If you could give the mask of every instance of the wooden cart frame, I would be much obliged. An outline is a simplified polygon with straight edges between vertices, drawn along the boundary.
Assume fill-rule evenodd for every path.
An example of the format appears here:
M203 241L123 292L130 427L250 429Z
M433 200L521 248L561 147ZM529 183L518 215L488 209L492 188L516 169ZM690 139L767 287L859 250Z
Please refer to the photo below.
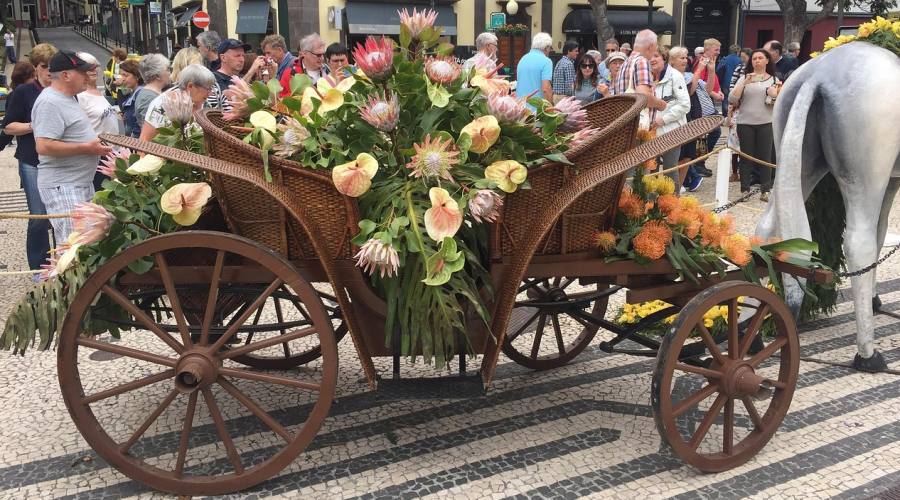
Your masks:
M218 231L188 231L153 237L115 256L88 279L69 310L59 344L59 376L65 402L81 434L105 460L136 480L161 490L187 495L218 494L244 489L274 476L306 448L326 417L337 386L337 342L349 331L371 389L379 384L372 356L398 356L396 346L384 346L385 304L353 261L352 239L360 216L354 200L341 196L332 186L330 175L276 157L271 160L273 183L263 180L258 151L231 134L218 112L197 113L209 157L118 136L102 136L105 141L207 170L228 227ZM692 282L679 280L667 261L644 266L629 262L607 263L591 251L593 231L610 228L628 170L719 127L719 118L703 118L639 146L633 146L644 97L633 95L604 99L587 107L591 125L600 129L593 138L567 152L574 166L547 163L528 172L532 188L508 196L499 220L491 226L489 269L495 289L490 330L473 321L470 336L483 360L479 372L485 388L491 385L501 349L518 363L539 370L565 365L587 346L601 327L614 332L617 337L600 345L605 350L657 356L652 385L653 413L663 440L687 463L707 472L728 469L749 460L773 435L790 405L799 365L799 344L793 317L779 297L765 288L742 281L740 271ZM624 287L631 302L662 298L673 304L678 318L662 341L640 335L640 324L629 330L604 319L609 295ZM148 331L171 352L161 354L81 335L80 324L87 314L97 314L100 299L123 308L132 317L123 323ZM91 408L160 382L172 387L127 439L113 437ZM87 394L81 379L87 361L78 348L104 351L162 367L163 371ZM265 460L243 456L229 432L213 386L235 399L262 431L271 432L282 441ZM235 381L251 381L315 394L304 420L291 430L236 385ZM177 398L188 398L179 439L171 444L175 464L165 468L139 455L144 434ZM218 465L190 466L187 456L199 399L207 408L225 455ZM729 308L728 331L713 335L704 326L703 313L723 304ZM322 374L313 381L258 369L290 370L314 361ZM672 382L678 373L696 375L704 383L681 399ZM701 449L699 444L723 413L723 440L716 450ZM572 341L564 340L559 321L565 315L584 328ZM126 270L138 259L153 259L153 269L139 276ZM822 281L828 277L779 263L779 270ZM545 326L553 330L556 350L540 349ZM260 315L271 299L278 320L260 324ZM290 342L313 339L312 347L302 352L290 351ZM749 418L750 432L735 438L734 424ZM760 365L777 362L777 375L759 375ZM700 423L686 435L679 419L688 417ZM767 398L767 410L757 412L751 398ZM284 307L300 311L295 322L283 319ZM775 328L768 339L759 333L764 322ZM265 357L258 353L281 346L284 353ZM716 394L708 410L698 410L698 404ZM735 415L735 402L746 406L746 417ZM330 293L312 286L316 283L329 283ZM567 289L576 284L582 287L576 294ZM530 335L530 345L515 342ZM627 341L638 347L620 348Z

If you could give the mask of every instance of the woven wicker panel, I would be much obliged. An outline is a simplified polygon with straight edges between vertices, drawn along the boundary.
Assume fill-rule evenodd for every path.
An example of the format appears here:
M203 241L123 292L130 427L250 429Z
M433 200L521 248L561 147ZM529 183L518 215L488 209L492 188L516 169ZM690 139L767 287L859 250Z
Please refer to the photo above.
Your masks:
M601 100L587 106L592 127L601 128L586 147L579 147L569 158L575 165L574 167L558 164L542 166L529 171L530 190L519 190L506 197L499 221L492 228L492 255L495 259L511 255L516 251L518 244L531 229L530 225L521 223L529 220L547 204L552 202L572 180L633 147L639 110L633 98L621 97ZM614 219L616 202L621 191L625 174L613 178L582 195L563 214L539 243L536 255L547 255L573 253L589 249L592 244L592 236L595 231L611 228ZM513 221L507 225L506 220Z
M266 245L293 260L313 260L317 258L312 245L299 224L285 215L285 209L263 190L234 179L216 176L214 186L226 219L232 231ZM312 214L328 214L316 219L322 234L316 235L325 240L332 256L336 259L352 258L352 249L348 241L355 230L358 217L355 204L334 189L330 176L325 172L306 169L297 163L270 156L270 169L274 184L283 186L303 199L305 209ZM262 169L262 160L259 149L240 140L244 133L230 130L219 111L208 111L198 114L198 122L204 130L207 150L211 157Z

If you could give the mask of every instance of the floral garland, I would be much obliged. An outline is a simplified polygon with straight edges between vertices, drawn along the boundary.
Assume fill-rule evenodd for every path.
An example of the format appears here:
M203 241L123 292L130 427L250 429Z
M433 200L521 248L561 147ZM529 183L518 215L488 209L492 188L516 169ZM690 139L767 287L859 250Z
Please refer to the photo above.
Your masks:
M37 349L48 349L59 335L67 310L88 277L104 263L127 248L158 234L173 232L196 223L212 194L204 173L191 167L148 155L141 157L126 150L119 150L104 159L98 171L108 177L90 202L78 204L72 215L74 230L66 241L53 250L50 263L44 266L41 281L23 295L10 311L0 341L0 347L22 353L37 342ZM202 154L202 132L192 122L192 102L185 92L177 90L168 93L162 109L173 125L159 128L156 142ZM107 332L117 337L121 326L116 320L128 320L130 315L103 294L96 306L105 309L104 320L90 314L85 316L82 326L84 333L91 335ZM149 270L155 264L149 258L129 264L130 271L141 274Z
M498 35L514 35L523 34L528 31L528 26L524 24L504 24L493 29L493 32Z
M525 100L510 93L510 84L482 61L468 73L451 57L453 46L439 41L441 30L433 26L435 13L429 10L409 13L404 9L400 13L401 24L399 48L390 39L370 37L353 51L357 72L319 79L314 85L306 75L294 75L287 90L274 81L249 85L238 82L225 93L234 111L225 118L244 119L253 130L244 139L260 148L267 177L269 153L288 158L310 168L329 170L336 190L349 197L356 198L363 218L353 242L359 249L355 257L358 266L371 275L372 284L387 303L386 346L399 328L402 354L413 357L421 351L425 360L444 367L458 350L457 333L467 333L466 312L473 309L488 326L491 320L484 301L491 294L491 281L487 271L487 222L496 221L505 196L527 187L528 168L547 162L567 162L563 153L594 132L586 129L586 114L577 101L571 98L554 105L535 96Z
M876 18L865 23L859 25L857 35L841 35L836 38L830 37L824 44L822 52L826 52L842 45L855 41L865 41L889 50L900 57L900 20L893 21L877 16ZM821 52L812 52L810 57L817 57Z

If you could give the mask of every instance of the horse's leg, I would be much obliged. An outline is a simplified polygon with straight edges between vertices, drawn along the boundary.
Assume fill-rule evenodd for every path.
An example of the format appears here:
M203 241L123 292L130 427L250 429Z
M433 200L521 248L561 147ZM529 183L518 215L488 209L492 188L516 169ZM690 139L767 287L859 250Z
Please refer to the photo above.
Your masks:
M882 205L879 220L877 236L877 244L879 251L883 248L886 236L890 213L894 198L900 186L900 178L892 178L889 182ZM874 294L873 301L873 310L878 311L881 307L881 302L877 292L877 281L876 277L877 271L877 267L872 274L872 278Z

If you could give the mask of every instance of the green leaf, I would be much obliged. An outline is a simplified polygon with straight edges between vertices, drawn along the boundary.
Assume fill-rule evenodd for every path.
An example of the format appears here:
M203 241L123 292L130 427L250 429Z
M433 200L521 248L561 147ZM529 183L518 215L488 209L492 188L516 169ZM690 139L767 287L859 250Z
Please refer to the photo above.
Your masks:
M450 96L449 92L441 85L433 85L429 84L427 92L429 98L434 106L440 108L444 108L449 104Z
M772 252L782 251L795 253L806 252L818 253L819 244L802 238L793 238L769 244L760 245L760 248L767 251Z
M266 83L269 90L271 96L275 97L279 96L283 89L280 83L277 79L273 78Z
M375 222L367 219L363 219L358 222L358 226L361 230L360 235L367 236L373 232L377 226Z
M448 56L452 54L454 49L454 45L448 42L444 42L439 44L434 50L437 55L444 56Z
M290 87L292 95L298 95L302 93L306 88L312 85L312 80L305 74L295 74L290 81Z
M417 253L422 252L422 249L415 234L412 230L406 230L404 233L404 238L406 242L408 252Z
M400 47L407 49L411 42L411 37L405 25L401 24L400 35L399 37L400 41Z
M564 154L560 153L554 153L545 155L543 157L553 162L560 163L568 165L574 165Z
M251 85L251 89L254 95L254 97L260 101L265 101L269 100L270 95L270 91L268 87L264 83L260 81L256 81Z

